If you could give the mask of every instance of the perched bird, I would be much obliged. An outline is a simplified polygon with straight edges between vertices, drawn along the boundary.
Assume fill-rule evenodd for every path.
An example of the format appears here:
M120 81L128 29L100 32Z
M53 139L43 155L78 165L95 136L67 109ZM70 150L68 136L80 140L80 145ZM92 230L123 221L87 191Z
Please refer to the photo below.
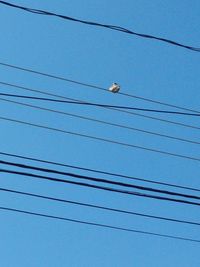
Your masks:
M120 88L120 85L116 83L114 83L109 87L109 91L113 93L115 93L119 92Z

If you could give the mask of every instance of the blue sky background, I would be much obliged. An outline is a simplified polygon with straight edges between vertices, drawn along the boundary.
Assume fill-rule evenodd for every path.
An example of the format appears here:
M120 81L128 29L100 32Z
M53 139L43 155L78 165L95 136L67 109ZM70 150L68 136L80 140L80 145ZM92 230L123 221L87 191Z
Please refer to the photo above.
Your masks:
M143 39L122 33L80 24L52 17L36 15L0 5L1 45L0 61L49 73L107 88L114 82L119 82L122 92L162 101L199 110L200 91L199 60L200 54L153 40ZM199 266L199 244L104 229L0 211L0 246L1 266L40 267L89 266L93 267L128 266L171 266L194 267ZM154 180L199 188L199 162L167 156L137 149L124 147L21 125L0 120L1 151L34 157L134 176ZM10 1L13 3L46 10L86 20L122 26L140 32L172 39L188 45L200 46L199 18L200 2L196 0L152 1L145 0L135 1L92 0L56 1L36 1ZM41 181L14 175L0 174L0 186L20 190L134 211L186 220L199 221L200 215L198 207L117 194L87 188ZM200 158L199 146L99 124L65 116L23 107L1 101L0 106L1 116L37 123L70 131L102 137L118 141ZM200 239L199 227L147 219L36 199L0 192L0 206L4 206L61 216L141 230ZM164 109L163 107L120 95L113 94L15 70L0 66L0 80L87 101L151 108ZM93 107L85 107L61 104L31 102L34 104L142 129L199 141L199 130L172 125L144 118ZM168 115L153 115L157 117L198 126L200 118L183 117ZM0 92L29 94L25 91L0 85ZM13 159L15 161L45 167L52 167L43 164L33 163ZM56 168L68 172L67 168ZM113 176L113 180L124 181ZM20 100L26 104L31 101ZM85 171L80 174L91 175ZM140 186L144 184L132 181ZM12 159L0 156L5 160ZM94 175L100 177L104 175Z

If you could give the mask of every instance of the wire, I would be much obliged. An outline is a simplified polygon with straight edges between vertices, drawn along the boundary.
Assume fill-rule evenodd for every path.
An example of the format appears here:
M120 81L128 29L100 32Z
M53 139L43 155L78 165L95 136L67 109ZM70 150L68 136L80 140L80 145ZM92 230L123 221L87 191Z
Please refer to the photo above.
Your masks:
M108 89L99 86L81 82L63 77L58 76L46 73L41 72L26 68L22 68L22 67L5 63L1 62L0 61L0 65L4 66L5 67L13 68L18 70L27 72L35 74L59 80L66 82L72 83L87 87L96 89L109 93ZM118 92L118 95L122 95L128 97L139 99L144 101L161 105L171 107L176 108L180 110L188 111L193 112L200 113L200 111L175 105L164 102L158 101L152 99L146 98L139 96L134 95L120 92ZM53 94L48 93L44 93L44 92L28 88L30 89L27 90L32 91L39 92L44 94L58 97L62 98L66 98L65 97ZM8 83L2 82L1 80L0 84L6 85L8 86L17 87L23 89L28 89L26 87L22 87Z
M27 72L43 76L50 78L56 79L59 80L66 82L77 84L83 86L88 87L105 91L109 91L108 90L102 87L93 85L70 79L63 77L58 76L46 73L37 71L32 69L25 68L18 66L9 64L2 62L0 62L0 65L7 67L16 69L18 70Z
M178 236L170 235L159 234L154 232L150 232L132 229L119 227L103 224L96 223L92 222L79 220L63 217L54 216L41 213L31 212L26 210L16 209L5 207L0 206L0 209L6 211L16 212L18 213L25 214L29 215L42 217L51 219L55 219L65 221L81 224L99 227L116 230L129 232L147 235L149 235L166 238L175 239L185 241L195 242L200 243L200 240L182 237Z
M35 127L52 131L59 132L65 134L74 135L72 136L77 136L89 139L96 140L104 142L122 146L132 148L141 149L147 151L161 154L175 157L179 158L186 159L199 162L200 160L200 158L193 157L181 154L174 153L155 149L137 145L126 143L121 142L94 136L83 134L75 132L68 131L60 129L42 125L40 124L36 124L19 120L14 119L6 117L0 117L0 120L2 120L16 123L26 125Z
M69 116L76 118L94 122L102 124L116 127L129 130L134 131L142 132L143 133L157 136L170 139L188 143L199 145L200 143L194 140L177 137L169 135L162 134L157 132L148 131L143 129L136 128L120 124L114 123L109 122L107 121L96 119L89 117L84 116L66 112L60 111L53 109L45 108L40 106L36 106L31 104L24 103L16 101L8 100L9 99L0 98L0 101L2 101L27 107L45 111L54 113L62 115Z
M198 48L182 44L175 41L164 38L146 34L138 33L122 27L121 26L109 25L83 20L78 19L71 17L50 12L38 9L29 8L22 6L13 4L8 2L2 1L0 1L1 4L9 6L15 8L23 10L29 12L42 15L45 15L58 17L62 19L69 20L75 22L86 24L92 26L94 26L106 28L112 30L119 31L128 34L135 35L139 37L151 39L168 43L168 44L173 45L187 49L198 52L200 52L200 48Z
M10 94L4 93L0 93L0 95L4 96L20 98L35 100L46 101L59 103L72 104L83 105L107 108L115 108L120 109L142 111L147 112L151 112L168 114L183 115L188 116L192 116L199 117L200 115L199 113L191 113L172 111L162 110L152 109L142 108L126 106L113 105L107 104L93 103L89 102L85 102L79 101L81 102L73 101L59 100L55 99L38 97L22 95Z
M192 221L180 220L172 218L165 217L152 215L149 214L139 213L136 212L119 209L103 206L95 205L87 203L79 202L65 199L57 198L46 196L40 194L40 195L27 192L14 190L6 188L0 188L0 191L10 193L28 196L37 198L44 199L52 201L59 202L67 204L77 205L82 207L86 207L103 210L119 213L130 215L132 215L142 217L159 220L163 220L165 221L191 225L200 226L200 223Z
M50 169L38 167L33 166L29 165L22 164L11 162L0 160L0 164L2 164L26 169L39 171L49 173L58 174L75 178L92 181L93 182L104 183L108 184L113 185L124 187L132 188L136 189L141 190L165 194L176 196L187 198L197 199L200 200L200 197L198 196L180 193L177 192L164 190L153 188L148 187L140 186L133 184L126 183L122 182L119 182L111 180L100 178L88 176L68 172L60 171L54 169Z
M128 114L136 116L140 116L141 117L150 119L166 123L174 125L179 125L177 126L185 127L197 130L200 130L200 127L192 125L189 125L184 123L176 122L169 120L159 118L151 116L141 114L134 112L127 111L125 110L121 110L114 108L109 108L111 109Z
M39 179L55 182L59 182L69 184L80 186L87 187L95 189L102 190L109 192L113 192L123 194L141 197L154 199L158 200L174 202L178 203L191 205L200 206L200 203L198 202L191 201L179 199L172 198L160 196L158 195L146 194L132 191L117 189L117 188L102 186L91 184L83 182L78 182L64 179L34 174L25 172L9 170L5 169L0 169L0 173L6 173L29 177Z
M8 153L0 151L0 155L17 158L41 163L50 164L57 166L65 167L74 169L87 171L110 176L114 176L122 178L134 180L139 181L146 182L154 184L167 186L177 188L189 190L197 192L200 192L200 189L196 188L189 187L173 184L157 181L155 181L147 179L135 177L122 174L108 172L100 170L95 169L87 168L82 167L68 164L61 163L53 161L50 161L42 159L30 157L28 157L20 155Z
M143 101L152 103L161 105L174 108L181 110L193 112L200 113L200 111L198 111L194 109L183 107L176 105L168 103L155 100L139 96L138 96L131 94L126 93L118 92L118 94L132 98L138 99Z
M114 108L107 108L105 109L113 110L118 112L127 114L141 117L163 122L166 123L176 125L183 127L192 128L190 129L200 130L200 127L192 125L184 124L185 123L176 122L169 120L167 120L150 116L145 115L137 113L124 110L122 110ZM70 100L77 101L84 103L86 103L85 101L81 101L80 99L69 98L64 96L59 95L50 93L47 93L43 91L29 88L4 82L0 82L0 84L17 88L22 89L28 91L40 93L46 95L57 97L62 99L66 99ZM182 108L183 110L187 110L198 113L198 111L187 109ZM106 88L105 90L107 91ZM1 66L1 62L0 64Z

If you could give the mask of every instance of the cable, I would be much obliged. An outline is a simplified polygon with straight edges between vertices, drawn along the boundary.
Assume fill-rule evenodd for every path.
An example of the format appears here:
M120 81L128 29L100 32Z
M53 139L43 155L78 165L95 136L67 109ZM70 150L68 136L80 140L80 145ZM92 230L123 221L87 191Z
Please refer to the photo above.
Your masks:
M19 66L9 64L2 62L0 62L0 65L7 67L16 69L18 70L27 72L43 76L50 78L56 79L59 80L66 82L77 84L83 86L88 87L105 91L109 91L108 90L102 87L97 86L86 83L85 83L78 81L70 79L63 77L58 76L46 73L45 73L30 69L21 67Z
M18 70L27 72L55 79L60 80L66 82L77 84L83 86L100 90L109 93L108 89L95 85L90 84L65 78L65 77L56 76L51 74L41 72L26 68L23 68L18 66L0 62L0 66L1 65L5 67L13 68ZM118 95L122 95L128 97L139 99L144 101L161 105L175 108L181 110L193 112L198 113L200 113L200 111L175 105L164 102L158 101L152 99L146 98L139 96L134 95L120 92L118 92ZM26 90L37 92L48 95L62 98L66 98L65 97L54 94L47 93L40 91L28 88L7 83L1 81L0 84L20 88Z
M138 37L151 39L168 43L168 44L173 45L187 49L198 52L200 52L200 48L198 48L182 44L175 41L164 38L146 34L138 33L122 27L121 26L109 25L83 20L78 19L71 17L50 12L42 10L24 7L25 6L16 5L8 2L2 1L0 1L1 4L6 5L10 7L16 8L25 11L37 14L44 15L59 17L59 18L72 21L75 22L82 23L87 25L101 27L106 28L112 30L119 31L124 33L138 36Z
M174 125L179 125L177 126L185 127L197 130L200 130L200 127L192 125L189 125L184 123L176 122L169 120L159 118L151 116L141 114L134 112L127 111L123 110L121 110L114 108L109 108L115 110L119 112L121 112L132 115L139 116L141 117L150 119L166 123Z
M174 108L181 110L193 112L200 113L200 111L194 110L196 109L187 108L172 104L168 103L155 100L152 99L139 96L138 96L131 94L126 93L118 92L118 94L132 98L138 99L143 101L152 103L161 105Z
M108 108L113 108L129 110L134 110L138 111L151 112L168 114L183 115L187 116L191 116L200 117L200 114L198 113L191 113L172 111L162 110L152 109L142 108L126 106L112 105L108 104L104 104L87 102L83 102L60 100L55 99L38 97L22 95L10 94L4 93L0 93L0 95L10 97L22 98L27 99L45 101L60 103L71 104L83 105Z
M132 215L142 217L159 220L163 220L165 221L191 225L200 226L200 223L192 221L180 220L172 218L165 217L152 215L149 214L139 213L131 211L123 210L109 207L96 205L91 204L87 203L79 202L65 199L57 198L41 195L31 193L27 192L14 190L5 188L0 188L0 191L4 192L17 194L32 197L49 200L52 201L59 202L67 204L77 205L82 207L86 207L103 210L119 213L130 215Z
M0 169L0 173L6 173L29 177L39 179L55 182L59 182L69 184L80 186L87 187L95 189L102 190L109 192L113 192L123 194L141 197L154 199L158 200L174 202L178 203L191 205L200 206L200 203L198 202L191 201L179 199L172 198L160 196L159 195L145 194L137 192L125 190L109 187L96 185L87 183L79 182L63 179L46 176L29 173L25 172L9 170L5 169Z
M41 163L50 164L57 166L65 167L74 169L87 171L90 172L112 176L139 181L144 182L146 182L154 184L167 186L177 188L189 190L197 192L200 192L200 189L196 188L189 187L173 184L157 181L155 181L147 179L135 177L122 174L108 172L100 170L95 169L87 168L82 167L68 164L61 163L53 161L50 161L42 159L30 157L26 157L26 156L8 153L0 151L0 155L17 158Z
M29 215L42 217L47 218L54 219L71 222L76 223L93 226L116 230L129 232L147 235L149 235L166 238L175 239L185 241L195 242L200 243L200 240L188 238L177 236L168 235L160 234L153 232L142 231L133 229L119 227L103 224L96 223L92 222L79 220L63 217L61 217L50 215L40 213L32 212L26 210L16 209L5 207L0 206L0 210L15 212Z
M163 122L166 123L183 127L192 128L190 129L200 130L200 127L186 124L164 119L154 117L141 114L124 110L122 110L114 108L107 108L105 109L113 110L118 112L127 114L141 117ZM63 99L82 102L83 103L87 103L84 101L82 101L79 99L70 98L63 96L57 94L47 93L43 91L29 88L4 82L0 82L0 84L17 88L22 89L28 91L40 93L46 95L57 97ZM182 108L183 110L187 110L198 113L198 111L187 109ZM106 88L105 90L107 91ZM0 64L1 66L1 62Z
M158 136L164 138L166 138L183 142L199 145L200 143L194 140L177 137L169 135L162 134L157 132L148 131L143 129L136 128L120 124L114 123L109 122L107 121L96 119L89 117L84 116L66 112L60 111L53 109L45 108L40 106L36 106L31 104L24 103L16 101L8 100L9 99L0 98L0 101L2 101L14 104L31 108L45 111L72 117L85 120L94 122L102 124L116 127L133 131L141 132L147 134Z
M200 200L200 197L198 196L180 193L172 191L164 190L153 188L148 187L144 186L138 186L138 185L121 182L100 178L82 175L74 173L67 172L55 170L56 169L50 169L38 167L33 166L29 165L22 164L11 162L0 160L0 164L2 164L16 167L21 168L43 172L57 174L68 176L75 178L92 181L93 182L101 183L105 183L110 185L114 185L124 187L132 188L144 191L148 191L156 193L166 194L174 196L178 196L180 197L196 199Z
M89 139L96 140L104 142L131 148L141 149L146 151L153 152L161 154L175 157L179 158L186 159L199 162L200 160L200 158L193 157L185 155L169 152L146 147L132 144L126 143L121 142L94 136L83 134L75 132L68 131L60 129L42 125L32 123L5 117L0 117L0 120L6 120L4 121L14 122L20 124L31 126L39 128L48 130L62 133L81 137Z

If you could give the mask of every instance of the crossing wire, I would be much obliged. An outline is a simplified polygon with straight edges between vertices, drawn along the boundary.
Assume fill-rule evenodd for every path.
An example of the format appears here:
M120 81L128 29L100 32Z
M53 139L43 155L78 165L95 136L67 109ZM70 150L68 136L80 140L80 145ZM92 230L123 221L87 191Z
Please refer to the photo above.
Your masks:
M200 117L200 114L198 113L190 113L167 110L150 109L137 107L127 106L123 106L107 104L97 103L89 102L75 101L57 100L59 99L46 98L31 96L24 95L20 95L4 93L0 92L0 95L3 96L18 98L27 99L44 101L51 102L62 103L67 104L82 105L107 108L114 108L126 110L133 110L146 112L150 112L167 114L180 115L189 116Z
M79 115L72 113L61 111L53 109L46 108L36 105L29 104L17 101L10 100L2 98L0 98L0 101L4 101L5 102L27 107L44 111L55 113L60 115L69 116L71 117L89 121L91 121L93 122L116 127L133 131L141 132L147 134L157 136L164 138L170 139L193 144L198 145L200 144L200 142L194 140L177 137L173 136L150 131L142 129L129 126L116 123L112 123L104 120L101 120L85 116Z
M134 112L123 110L122 110L115 108L106 108L105 106L105 109L114 110L114 111L123 113L149 119L158 121L170 124L193 129L198 130L200 130L200 127L183 123L173 121L155 117L142 114ZM84 103L88 103L86 102L76 98L71 98L59 95L46 92L39 90L33 89L26 87L12 84L0 81L0 84L17 88L22 89L28 91L40 93L45 95L57 97L61 99L76 101ZM191 111L199 113L197 111L193 110L188 110Z
M75 84L89 88L91 88L103 91L107 93L109 93L108 89L100 86L82 82L66 78L66 77L57 76L52 74L42 72L31 69L18 66L5 63L6 62L0 62L0 65L6 67L16 69L20 71L28 72L31 73L42 76L59 80L66 82ZM144 101L161 105L178 109L180 110L193 112L200 113L200 111L193 109L180 106L169 103L159 101L131 94L120 92L117 93L118 95L122 95L131 98L139 99ZM13 85L8 83L2 82L0 82L0 84L4 84L4 85L17 87L17 85ZM61 96L50 94L49 95L61 97ZM47 95L49 94L47 93L46 93Z

